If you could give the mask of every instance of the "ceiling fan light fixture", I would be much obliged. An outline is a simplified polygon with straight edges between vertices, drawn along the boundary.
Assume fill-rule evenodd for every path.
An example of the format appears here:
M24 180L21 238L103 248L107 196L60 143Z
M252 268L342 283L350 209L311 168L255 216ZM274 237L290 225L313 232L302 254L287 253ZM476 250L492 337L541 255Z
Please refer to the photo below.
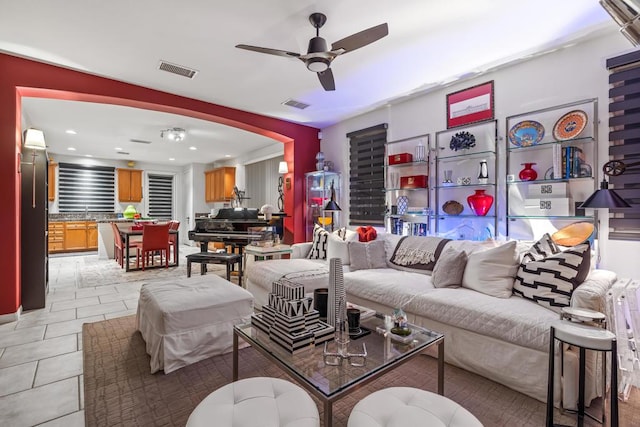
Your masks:
M186 130L182 128L177 127L173 127L173 128L166 129L161 131L161 137L164 138L168 139L172 141L179 142L185 139L186 135Z
M329 68L330 62L328 59L321 57L314 57L306 60L306 65L309 70L316 73L325 71Z

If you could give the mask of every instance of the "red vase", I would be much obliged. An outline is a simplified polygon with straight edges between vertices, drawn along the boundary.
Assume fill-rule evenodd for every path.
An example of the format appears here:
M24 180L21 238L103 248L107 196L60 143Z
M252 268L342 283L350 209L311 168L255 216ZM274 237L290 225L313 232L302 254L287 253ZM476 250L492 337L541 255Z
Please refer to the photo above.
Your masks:
M493 204L494 197L488 194L485 194L485 189L477 189L474 194L467 197L467 201L469 206L474 212L477 216L486 216Z
M519 173L519 177L521 181L531 181L536 180L538 175L536 171L531 167L537 163L523 163L524 167Z

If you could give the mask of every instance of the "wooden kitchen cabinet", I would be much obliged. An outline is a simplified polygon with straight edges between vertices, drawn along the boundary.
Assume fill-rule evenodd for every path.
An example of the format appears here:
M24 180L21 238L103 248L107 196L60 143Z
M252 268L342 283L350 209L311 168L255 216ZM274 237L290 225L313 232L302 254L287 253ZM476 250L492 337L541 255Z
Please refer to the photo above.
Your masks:
M221 167L205 172L205 202L213 202L228 201L232 199L235 185L235 167Z
M49 222L48 227L48 249L50 253L55 252L60 252L64 250L64 222Z
M87 221L87 250L98 250L98 232L97 223L92 221Z
M48 228L49 253L62 252L75 252L97 250L98 244L98 236L97 223L94 221L63 221L59 222L50 222Z
M65 223L64 246L65 251L79 251L87 249L87 232L86 221L70 221Z
M124 169L117 169L118 175L118 198L120 202L140 202L142 199L142 170Z
M58 164L51 161L48 166L48 201L55 201L56 189L56 168Z

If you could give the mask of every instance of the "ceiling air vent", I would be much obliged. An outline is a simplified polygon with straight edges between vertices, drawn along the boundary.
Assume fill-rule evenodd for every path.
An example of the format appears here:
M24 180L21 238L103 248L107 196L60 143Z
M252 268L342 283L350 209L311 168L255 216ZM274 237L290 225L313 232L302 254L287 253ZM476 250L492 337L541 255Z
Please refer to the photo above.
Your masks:
M117 154L125 155L129 155L131 153L123 151L118 151Z
M130 139L131 142L142 144L149 144L153 143L151 141L135 139Z
M165 71L185 77L192 79L199 71L192 69L179 65L170 63L163 60L160 60L159 66L159 70Z
M288 99L282 103L284 105L303 110L311 105L301 102L292 99Z

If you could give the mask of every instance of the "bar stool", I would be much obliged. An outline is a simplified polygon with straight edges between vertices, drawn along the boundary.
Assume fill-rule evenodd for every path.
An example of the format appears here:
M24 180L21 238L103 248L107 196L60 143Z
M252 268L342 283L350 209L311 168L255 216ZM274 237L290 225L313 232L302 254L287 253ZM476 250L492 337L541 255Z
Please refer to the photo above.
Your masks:
M605 352L611 352L611 361L610 414L612 427L618 427L617 376L617 346L615 334L605 329L563 320L550 327L550 337L549 360L546 426L551 427L556 426L553 421L554 383L555 356L554 349L556 340L579 348L579 361L578 420L578 427L582 427L584 423L585 409L585 369L586 349L591 350ZM606 398L606 380L605 383L605 393L603 393L603 406ZM606 365L606 353L605 354L605 367ZM602 373L606 376L606 370ZM603 416L603 425L605 420Z

